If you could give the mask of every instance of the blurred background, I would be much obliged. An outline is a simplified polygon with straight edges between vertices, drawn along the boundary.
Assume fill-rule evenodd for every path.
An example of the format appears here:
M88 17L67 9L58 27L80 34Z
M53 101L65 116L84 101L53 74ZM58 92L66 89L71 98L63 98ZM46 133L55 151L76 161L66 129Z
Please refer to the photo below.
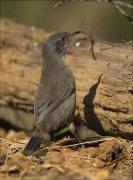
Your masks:
M124 40L128 41L132 39L132 26L129 21L124 18L110 3L82 2L68 2L59 7L55 8L52 7L59 1L51 1L53 0L45 1L35 1L29 0L31 1L1 1L1 17L13 19L18 22L24 24L41 28L48 32L67 31L71 31L80 30L89 37L93 36L93 35L98 37L101 39L113 42L120 42ZM127 8L123 6L120 7L127 13L132 18L132 9ZM132 0L126 0L122 2L132 4Z

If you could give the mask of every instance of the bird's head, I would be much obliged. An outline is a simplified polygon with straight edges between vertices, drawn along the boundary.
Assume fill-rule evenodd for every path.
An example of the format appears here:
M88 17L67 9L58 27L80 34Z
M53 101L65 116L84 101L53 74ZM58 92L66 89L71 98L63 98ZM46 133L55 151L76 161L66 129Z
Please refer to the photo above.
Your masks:
M66 47L67 49L68 44L72 38L76 35L80 33L80 31L75 31L77 32L71 32L73 33L67 32L60 32L52 35L45 39L42 50L42 55L44 59L46 54L49 50L50 53L52 53L61 58L64 58Z

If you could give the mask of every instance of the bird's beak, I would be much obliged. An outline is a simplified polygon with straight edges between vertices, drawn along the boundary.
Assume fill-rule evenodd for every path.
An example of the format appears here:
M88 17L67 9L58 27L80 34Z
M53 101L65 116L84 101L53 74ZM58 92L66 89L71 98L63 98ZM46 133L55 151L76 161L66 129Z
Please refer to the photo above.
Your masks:
M72 37L80 33L82 31L78 31L71 33L71 37Z
M70 42L70 41L73 37L81 32L82 31L78 31L70 33L68 38L68 42Z

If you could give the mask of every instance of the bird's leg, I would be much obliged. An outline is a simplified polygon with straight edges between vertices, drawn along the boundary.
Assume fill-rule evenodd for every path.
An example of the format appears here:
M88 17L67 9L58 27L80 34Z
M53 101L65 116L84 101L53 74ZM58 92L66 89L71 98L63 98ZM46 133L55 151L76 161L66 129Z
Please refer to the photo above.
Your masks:
M75 132L75 129L74 122L72 122L69 127L71 132L72 132L81 145L83 149L84 148L86 147L82 144L82 142Z

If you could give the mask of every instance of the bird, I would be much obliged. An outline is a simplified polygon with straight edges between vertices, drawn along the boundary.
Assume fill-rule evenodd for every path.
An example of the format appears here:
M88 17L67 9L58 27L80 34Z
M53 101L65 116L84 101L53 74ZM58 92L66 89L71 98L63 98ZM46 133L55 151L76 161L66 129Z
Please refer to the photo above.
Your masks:
M73 37L82 31L78 31L74 32L59 32L52 35L46 38L42 46L42 66L40 79L37 90L34 103L34 116L36 124L36 127L29 141L24 149L22 153L23 155L28 156L35 154L39 149L45 137L45 141L49 141L50 133L52 130L56 130L66 124L70 127L70 131L74 134L76 138L80 141L75 132L74 121L74 116L76 105L76 92L75 79L73 74L70 69L66 63L65 58L65 52L67 47L69 43Z

